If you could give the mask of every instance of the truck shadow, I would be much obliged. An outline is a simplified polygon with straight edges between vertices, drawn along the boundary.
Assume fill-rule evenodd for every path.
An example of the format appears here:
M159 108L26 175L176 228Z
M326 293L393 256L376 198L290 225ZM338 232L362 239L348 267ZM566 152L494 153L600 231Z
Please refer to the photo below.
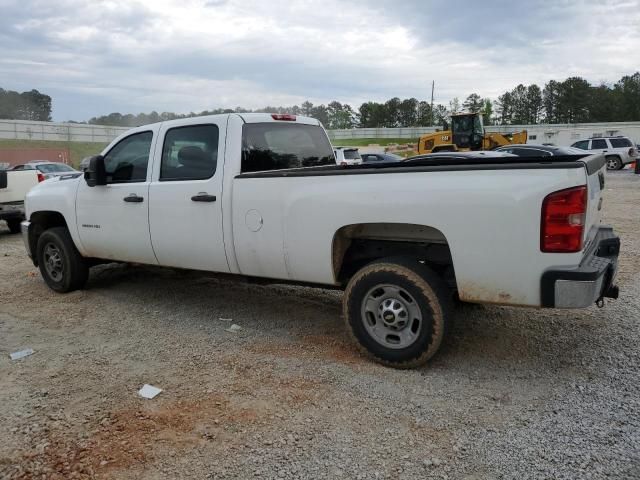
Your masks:
M255 354L286 358L296 358L318 361L324 358L345 364L370 364L369 360L360 354L349 338L342 319L342 293L338 291L278 284L258 285L203 272L124 264L110 264L93 268L88 291L101 292L115 299L124 301L145 310L150 310L170 322L180 318L179 328L192 328L206 323L221 329L229 325L220 324L219 318L229 319L250 331L247 350ZM585 346L591 345L605 323L589 310L573 312L525 309L491 306L465 306L455 310L453 328L440 351L425 370L455 370L472 375L484 370L491 376L535 369L540 375L570 370L581 363L580 354L586 354Z

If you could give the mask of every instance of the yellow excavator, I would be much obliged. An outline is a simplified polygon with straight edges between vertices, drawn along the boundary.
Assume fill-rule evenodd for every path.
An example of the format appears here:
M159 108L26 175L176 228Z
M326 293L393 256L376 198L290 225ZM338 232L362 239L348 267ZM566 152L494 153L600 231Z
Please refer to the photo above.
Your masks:
M491 150L500 146L511 144L525 144L527 140L527 131L505 134L485 132L481 113L460 113L451 115L451 128L445 125L444 130L424 135L420 137L418 145L418 154L423 154L446 151Z

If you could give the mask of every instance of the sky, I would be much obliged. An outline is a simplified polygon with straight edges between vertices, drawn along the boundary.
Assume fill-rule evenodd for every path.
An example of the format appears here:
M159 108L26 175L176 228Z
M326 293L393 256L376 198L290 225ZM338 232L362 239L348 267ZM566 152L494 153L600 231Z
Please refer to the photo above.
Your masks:
M130 113L157 111L184 113L221 108L277 106L299 104L308 99L315 104L337 100L357 108L364 101L385 101L391 97L430 99L431 81L435 79L435 103L448 103L454 96L462 100L473 92L492 99L520 83L544 85L550 79L562 80L570 76L581 76L594 83L613 82L640 69L640 0L509 1L325 0L0 0L0 88L22 91L36 89L53 97L53 120L83 120L113 112Z

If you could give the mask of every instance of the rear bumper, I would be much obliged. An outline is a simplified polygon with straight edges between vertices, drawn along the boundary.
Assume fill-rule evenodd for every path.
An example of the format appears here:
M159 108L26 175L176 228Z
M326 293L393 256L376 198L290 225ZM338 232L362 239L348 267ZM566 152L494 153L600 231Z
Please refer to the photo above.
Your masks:
M618 288L614 283L620 246L620 241L613 231L612 227L602 226L599 230L592 244L589 248L578 268L568 269L554 269L546 271L542 276L541 283L541 306L551 308L583 308L591 305L604 297L617 298L618 294Z
M18 202L14 203L4 203L0 204L0 220L23 219L25 215L25 211L23 202Z

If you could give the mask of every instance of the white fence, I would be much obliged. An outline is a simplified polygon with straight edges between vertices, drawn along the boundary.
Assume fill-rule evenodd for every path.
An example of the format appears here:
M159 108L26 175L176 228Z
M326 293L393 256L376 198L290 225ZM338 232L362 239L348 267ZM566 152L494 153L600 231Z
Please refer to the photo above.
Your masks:
M79 142L108 143L123 132L129 129L125 127L118 127L81 124L12 120L0 120L0 139L29 140L67 141Z
M507 133L528 130L528 143L550 143L561 146L567 146L581 139L585 139L595 136L610 136L621 135L626 136L636 143L640 143L640 122L612 122L608 123L562 124L515 125L499 126L486 126L486 130L492 132ZM328 134L333 141L338 144L342 140L369 138L417 138L426 133L432 133L436 129L432 127L417 127L413 128L370 128L339 130L329 130Z
M65 141L107 143L128 129L127 127L104 126L83 124L6 120L0 120L0 139ZM487 126L487 131L506 133L527 130L529 137L529 143L550 143L563 146L569 145L578 140L601 135L611 136L616 135L628 136L636 143L640 143L640 122L613 122L611 123L528 125ZM330 137L337 145L342 140L369 138L417 138L426 133L435 132L435 127L408 127L406 128L367 128L327 131Z

